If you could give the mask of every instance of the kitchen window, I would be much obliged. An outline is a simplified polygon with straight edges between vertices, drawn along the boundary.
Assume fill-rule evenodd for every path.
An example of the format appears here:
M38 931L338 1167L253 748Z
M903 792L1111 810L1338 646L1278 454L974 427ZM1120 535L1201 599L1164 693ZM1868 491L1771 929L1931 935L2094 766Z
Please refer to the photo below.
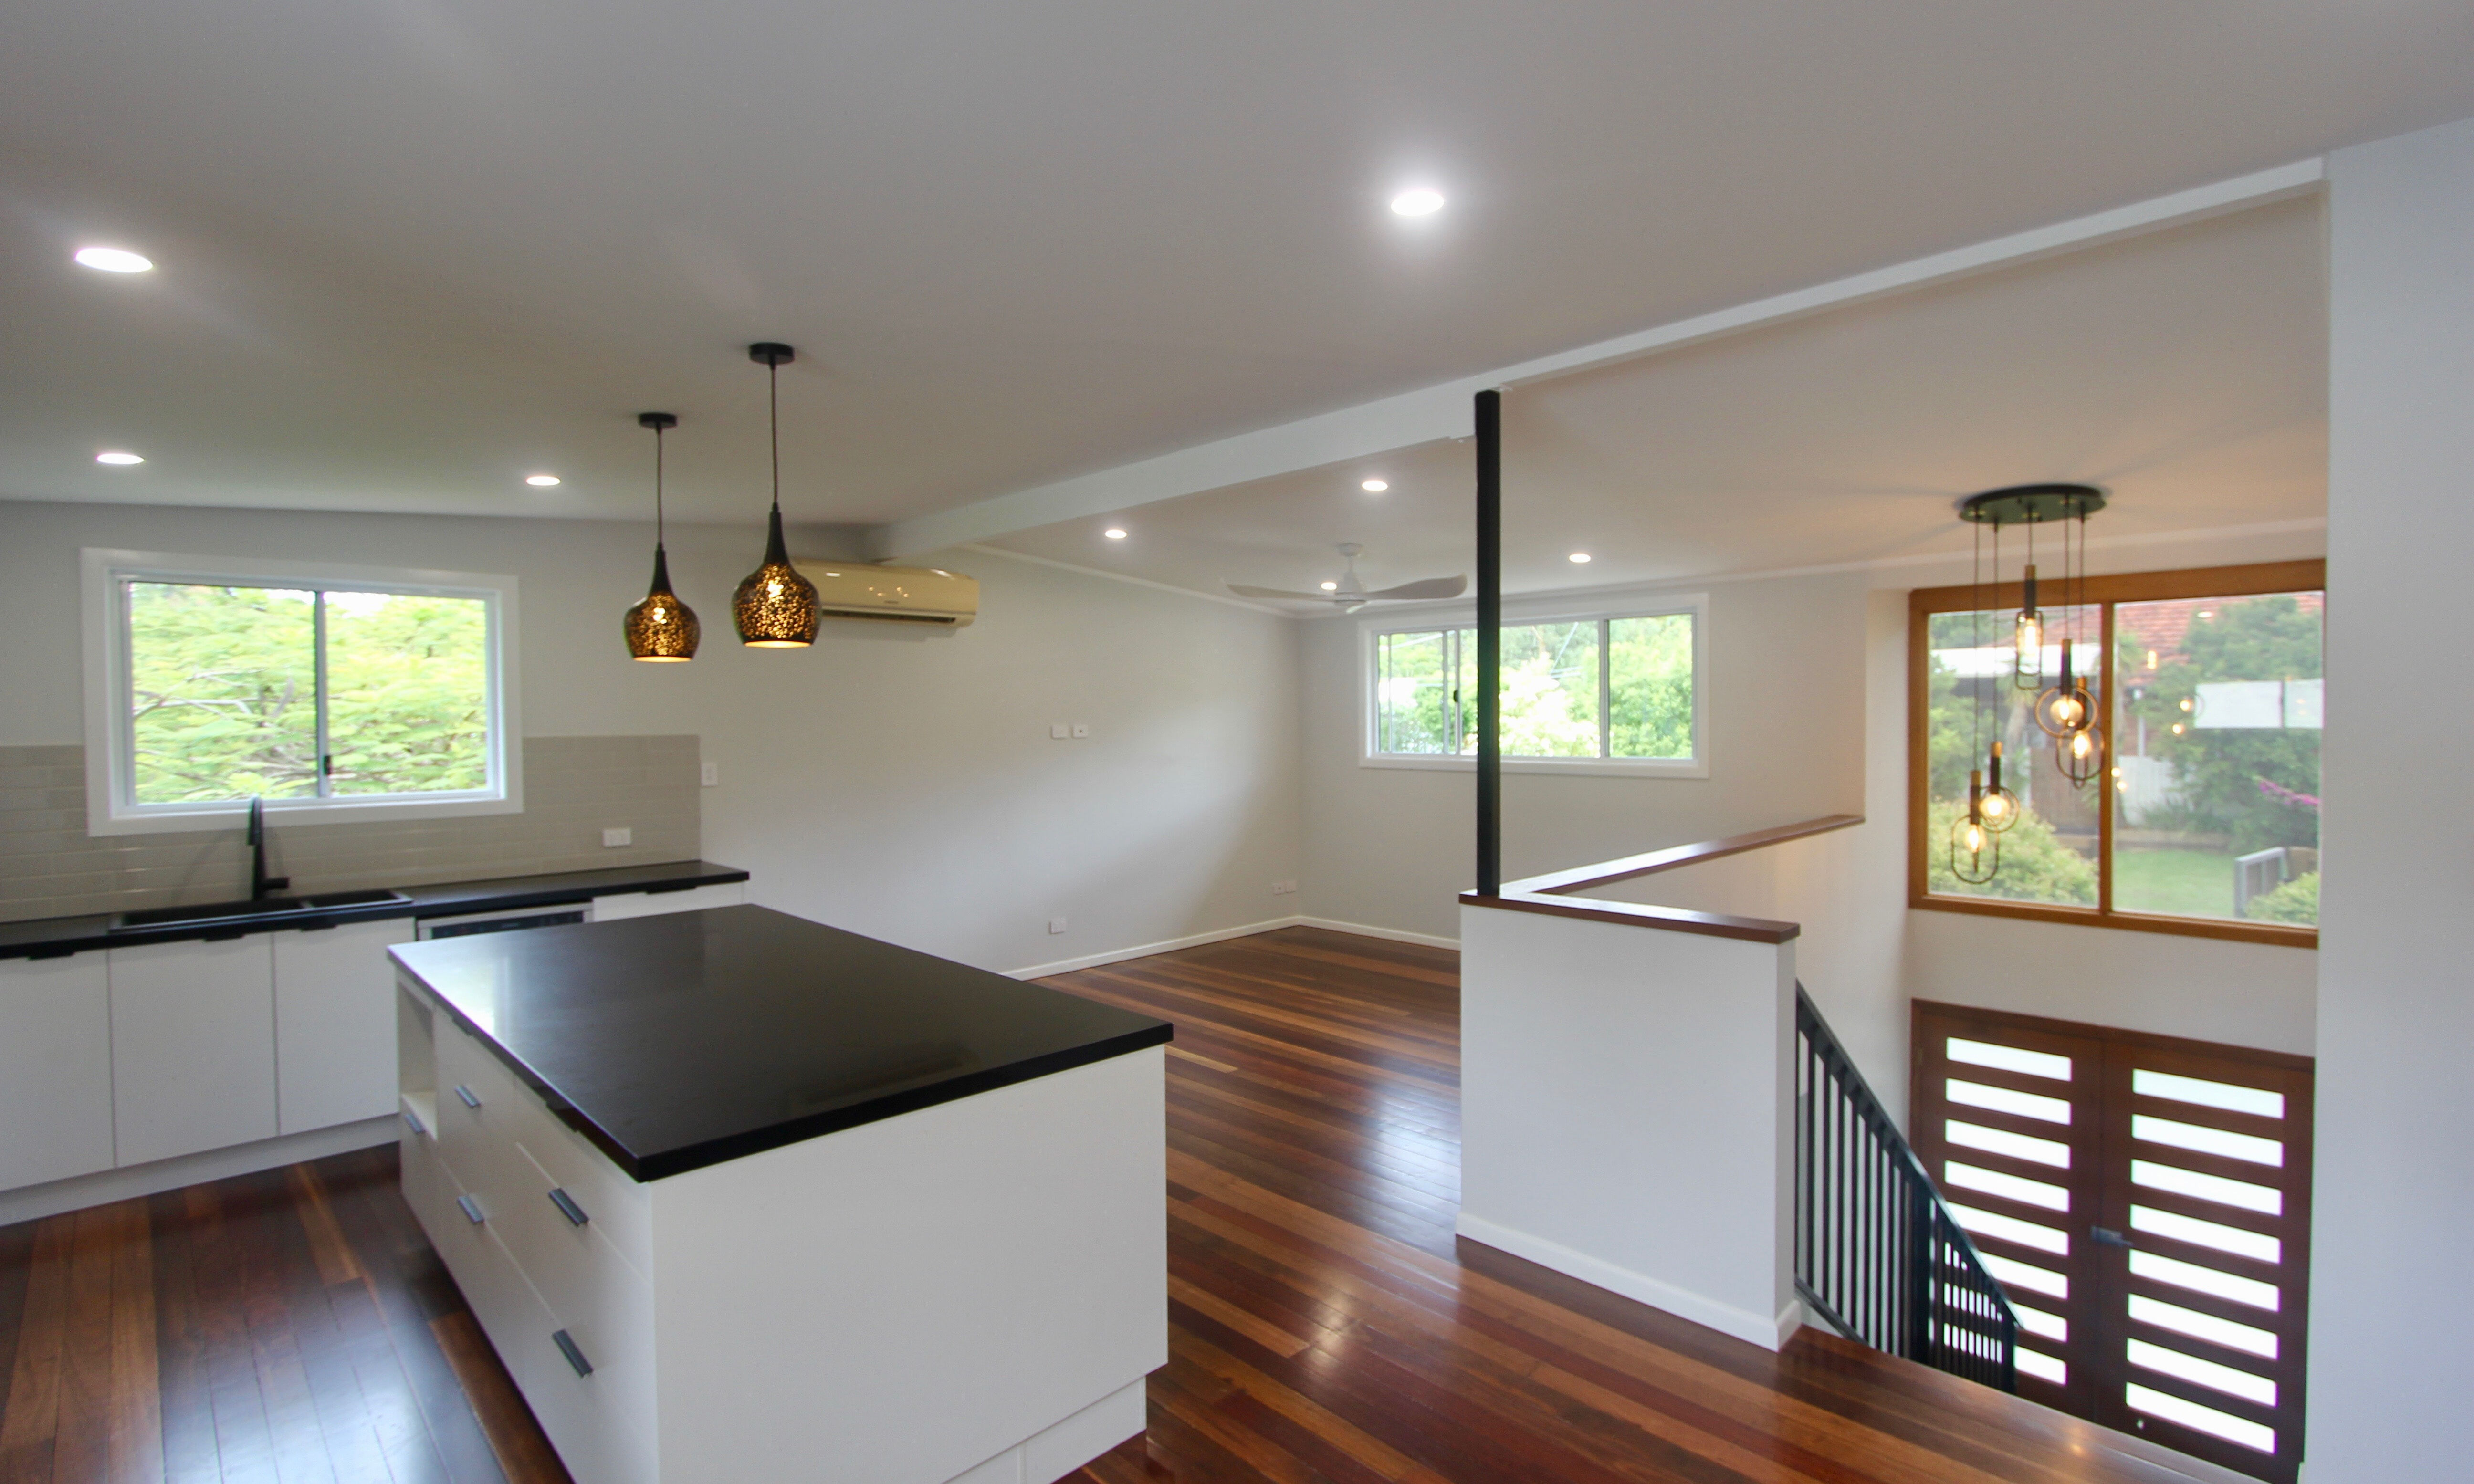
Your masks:
M2098 776L2075 788L2055 765L2054 747L2032 718L2033 693L2013 684L2011 637L2018 583L1971 587L1919 591L1911 596L1910 903L1919 907L2305 946L2316 944L2325 563L2303 562L2088 578L2067 603L2053 582L2045 585L2045 675L2051 676L2072 635L2074 669L2093 681L2105 731ZM1999 868L1989 882L1960 882L1949 864L1950 831L1966 807L1970 768L1982 768L1992 742L2004 743L2004 783L2021 804L2019 821L1999 839Z
M1515 770L1637 773L1652 776L1707 777L1701 677L1706 650L1706 602L1697 596L1671 605L1626 607L1613 613L1524 615L1502 624L1500 693L1504 766ZM1475 754L1477 630L1467 621L1395 620L1365 624L1367 765L1386 766L1471 767Z
M88 686L87 746L89 833L227 827L252 797L263 797L270 813L302 821L514 812L521 808L513 699L513 577L91 550L85 568Z

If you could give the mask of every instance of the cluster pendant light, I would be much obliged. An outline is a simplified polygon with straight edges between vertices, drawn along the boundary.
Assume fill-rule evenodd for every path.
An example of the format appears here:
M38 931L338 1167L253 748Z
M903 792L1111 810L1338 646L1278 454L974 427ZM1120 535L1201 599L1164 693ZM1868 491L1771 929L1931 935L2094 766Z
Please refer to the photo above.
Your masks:
M794 359L794 351L789 345L766 342L750 346L749 357L768 368L768 403L771 436L773 499L769 516L767 545L762 564L739 585L734 599L734 618L741 642L750 648L805 648L813 644L819 624L819 602L816 588L790 565L785 543L779 500L778 367Z
M2105 771L2106 741L2098 705L2084 674L2074 673L2083 608L2085 522L2107 502L2102 491L2081 484L2041 484L2004 488L1972 497L1961 503L1960 516L1977 527L1974 617L1980 650L1983 528L1994 531L1994 574L2000 579L2000 535L2004 524L2026 526L2029 546L2021 582L2021 606L2012 619L2011 687L2035 695L2031 713L2040 730L2053 741L2055 770L2075 788L2083 788ZM1994 880L2000 869L2000 837L2015 825L2025 811L2022 802L2003 783L2004 743L1998 728L1987 755L1988 768L1971 770L1967 812L1953 823L1949 845L1952 873L1964 884L1982 885ZM2039 578L2033 553L2036 525L2065 522L2063 587L2069 617L2053 681L2047 684L2043 651L2052 629L2039 604ZM1983 742L1984 695L1978 687L1975 706L1975 748ZM2073 562L2070 534L2074 524L2078 542L2077 561Z
M667 570L663 492L663 433L678 425L677 416L664 412L640 413L639 424L656 434L656 486L657 540L652 580L646 597L627 611L622 624L631 659L656 663L683 663L694 658L700 639L700 625L695 613L677 597Z

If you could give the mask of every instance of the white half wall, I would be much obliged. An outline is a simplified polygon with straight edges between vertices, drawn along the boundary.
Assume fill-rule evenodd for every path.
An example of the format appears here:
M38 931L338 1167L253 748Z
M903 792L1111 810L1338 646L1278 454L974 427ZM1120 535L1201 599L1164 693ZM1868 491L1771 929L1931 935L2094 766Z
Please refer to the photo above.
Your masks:
M2332 158L2332 323L2328 670L2352 702L2331 710L2324 738L2326 886L2317 1017L2317 1103L2308 1455L2310 1484L2366 1484L2465 1477L2464 1399L2474 1392L2474 1294L2462 1276L2474 1207L2473 975L2466 957L2466 912L2474 897L2474 782L2452 755L2474 723L2453 608L2474 534L2474 120L2341 152Z
M705 624L702 653L689 666L643 666L625 658L618 623L650 574L651 528L629 523L0 502L0 621L13 641L0 656L0 745L82 741L77 551L87 546L515 573L521 584L524 726L532 736L696 735L720 782L700 791L703 852L752 871L751 901L994 969L1083 957L1253 924L1297 908L1271 886L1299 876L1297 624L1263 613L982 553L950 553L946 564L982 579L982 615L972 628L932 634L893 625L829 622L809 651L747 651L730 631L729 596L763 547L756 528L672 527L671 572ZM793 536L794 554L837 555L827 535ZM1054 723L1088 725L1088 739L1051 740Z
M1489 907L1462 907L1463 1193L1458 1233L1773 1350L1800 1323L1792 1277L1793 947Z

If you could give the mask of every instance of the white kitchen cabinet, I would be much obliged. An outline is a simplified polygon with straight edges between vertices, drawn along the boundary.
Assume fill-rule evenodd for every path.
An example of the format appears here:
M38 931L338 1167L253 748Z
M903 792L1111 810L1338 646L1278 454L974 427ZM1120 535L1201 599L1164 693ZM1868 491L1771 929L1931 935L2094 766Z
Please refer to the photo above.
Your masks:
M185 941L109 949L110 1055L117 1164L123 1167L275 1137L278 1130L275 1085L275 1034L272 934L256 933L225 941Z
M745 900L745 882L732 882L702 886L681 890L651 892L642 891L597 896L592 900L593 921L599 922L743 904Z
M59 959L0 961L0 1190L66 1179L109 1169L113 1165L112 1080L108 970L104 952L91 950Z
M387 947L415 940L414 920L406 918L272 934L275 1054L278 1132L291 1134L394 1113L398 1106L397 991Z

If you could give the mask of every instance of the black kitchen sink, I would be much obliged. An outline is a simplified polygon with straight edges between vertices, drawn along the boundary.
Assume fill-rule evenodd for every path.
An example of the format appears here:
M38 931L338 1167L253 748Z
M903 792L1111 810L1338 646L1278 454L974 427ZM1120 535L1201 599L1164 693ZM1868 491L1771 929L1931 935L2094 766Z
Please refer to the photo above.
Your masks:
M402 903L411 900L404 892L384 888L300 896L272 896L256 899L155 909L115 914L108 932L124 932L208 923L279 919L299 912Z

